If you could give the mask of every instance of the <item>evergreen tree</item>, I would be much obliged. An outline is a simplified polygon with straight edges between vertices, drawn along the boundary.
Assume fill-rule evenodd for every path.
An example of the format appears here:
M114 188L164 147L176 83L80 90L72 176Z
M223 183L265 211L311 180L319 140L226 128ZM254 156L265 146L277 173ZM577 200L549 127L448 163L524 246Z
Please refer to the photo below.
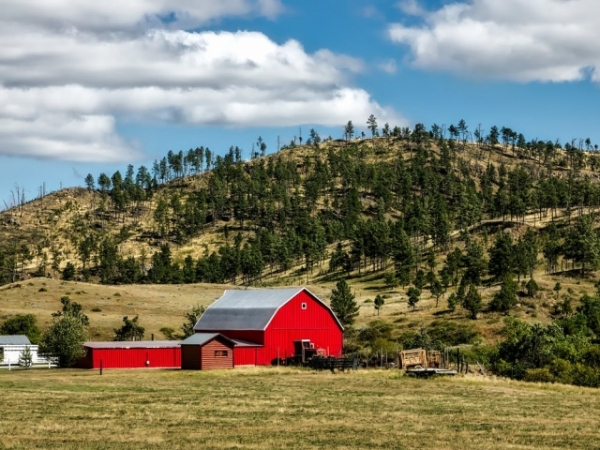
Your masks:
M370 129L372 135L372 139L374 142L374 138L377 133L377 127L378 129L377 121L374 115L372 114L368 117L367 124L369 129Z
M486 261L484 257L483 247L478 242L471 242L467 247L467 252L463 260L466 268L464 276L468 282L477 285L475 286L481 285L483 276L486 266Z
M28 344L23 351L21 353L19 357L19 365L26 368L26 369L30 369L33 363L33 355L31 349L31 348Z
M435 277L430 286L430 291L432 295L436 300L436 308L438 307L440 298L445 294L446 290L440 281Z
M408 300L408 306L412 308L413 310L415 309L417 304L420 300L421 292L421 290L416 287L410 287L407 292Z
M133 319L129 319L128 316L123 317L123 325L119 328L114 330L115 336L113 341L138 341L143 339L145 331L145 328L139 325L139 317L136 315Z
M68 296L64 296L60 299L62 306L62 310L51 314L55 318L65 317L68 316L80 321L83 326L89 326L89 320L88 316L83 313L83 307L79 303L71 301Z
M374 307L377 311L377 315L379 316L380 315L380 311L384 304L385 304L385 300L381 295L377 295L375 298L374 303Z
M462 302L462 307L468 311L469 311L471 318L475 320L478 314L481 310L483 306L482 298L477 289L475 285L470 284Z
M490 308L494 311L507 313L515 306L517 302L518 284L511 275L507 275L504 279L500 291L494 295L492 302L490 304Z
M493 248L490 250L489 271L492 276L497 279L501 279L511 272L514 266L514 250L511 236L507 233L502 232L497 234Z
M90 192L94 191L95 187L95 181L93 176L90 172L85 178L85 181L84 179L87 188Z
M455 293L451 293L447 300L448 307L449 308L447 309L453 313L455 311L456 307L459 303L459 299Z
M566 238L564 252L566 258L570 259L575 263L581 264L581 276L585 274L586 269L591 270L596 270L600 265L600 246L597 234L594 230L592 218L588 216L583 216L577 220L575 225L569 232Z
M349 287L345 280L341 280L336 284L336 288L333 289L330 300L330 305L332 310L340 321L343 326L346 327L352 325L359 313L359 307Z
M183 333L182 339L184 339L191 336L195 333L194 328L196 324L202 315L205 311L204 307L199 305L195 305L191 311L184 314L186 321L180 326Z

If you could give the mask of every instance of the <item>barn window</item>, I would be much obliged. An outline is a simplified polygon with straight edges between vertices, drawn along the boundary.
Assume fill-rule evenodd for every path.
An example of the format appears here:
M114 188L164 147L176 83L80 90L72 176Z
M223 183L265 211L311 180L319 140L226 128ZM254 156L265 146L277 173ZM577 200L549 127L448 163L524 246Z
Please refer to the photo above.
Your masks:
M216 357L227 357L228 355L228 351L226 350L215 350L214 355Z
M302 303L301 306L302 310L306 310L307 308L307 303Z

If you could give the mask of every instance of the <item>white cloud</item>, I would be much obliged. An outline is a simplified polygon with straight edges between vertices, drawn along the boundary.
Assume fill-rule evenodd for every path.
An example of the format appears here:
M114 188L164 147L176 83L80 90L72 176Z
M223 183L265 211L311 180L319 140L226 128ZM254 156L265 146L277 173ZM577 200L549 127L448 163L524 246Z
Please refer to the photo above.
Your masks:
M119 30L130 32L138 27L154 27L166 24L181 29L202 25L212 20L227 17L254 15L262 15L272 18L282 12L283 6L279 0L120 0L86 1L82 0L2 0L2 21L9 23L31 24L59 29L96 30L112 31Z
M395 60L394 59L390 59L388 60L383 62L378 65L378 68L384 72L388 73L389 74L395 74L397 71L397 64Z
M156 20L157 15L167 15L171 7L177 14L175 22L198 23L228 14L261 14L272 18L282 11L279 0L170 1L168 8L166 0L132 0L120 9L113 0L101 2L84 2L61 0L58 8L46 8L47 2L6 0L12 8L0 17L0 121L0 154L82 161L127 161L140 154L140 149L119 137L115 118L124 117L149 122L222 125L227 126L283 126L305 124L340 125L351 119L375 114L385 120L404 122L393 110L381 107L363 90L352 87L346 74L363 70L362 60L324 50L309 55L294 39L279 45L260 32L191 32L175 29ZM27 16L25 6L33 7L34 2L40 7L31 17Z
M467 3L451 3L434 12L424 14L423 26L408 27L400 24L391 24L388 31L391 40L409 46L413 64L421 69L449 71L461 75L526 82L532 81L557 82L581 80L589 76L596 82L600 82L600 29L597 25L597 18L600 14L600 2L593 0L472 0Z

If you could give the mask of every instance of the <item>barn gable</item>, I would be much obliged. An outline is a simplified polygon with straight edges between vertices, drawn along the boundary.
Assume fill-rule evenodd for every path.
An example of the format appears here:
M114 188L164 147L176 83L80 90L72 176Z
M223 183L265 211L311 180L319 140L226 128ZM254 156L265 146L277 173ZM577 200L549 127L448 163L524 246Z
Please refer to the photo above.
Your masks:
M200 318L194 328L198 331L251 330L262 331L266 330L278 311L291 300L304 291L330 312L341 330L343 330L342 325L327 305L305 288L290 288L288 289L258 290L226 290L224 295L209 307Z

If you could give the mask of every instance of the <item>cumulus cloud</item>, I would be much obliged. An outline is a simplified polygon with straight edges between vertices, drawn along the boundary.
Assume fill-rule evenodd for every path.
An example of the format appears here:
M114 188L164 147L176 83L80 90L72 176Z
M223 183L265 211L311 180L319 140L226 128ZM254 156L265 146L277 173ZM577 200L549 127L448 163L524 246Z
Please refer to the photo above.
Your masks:
M123 1L119 0L84 1L76 0L2 0L2 21L9 23L27 24L64 30L125 31L129 32L146 27L168 26L172 28L186 29L199 26L219 18L252 15L260 15L274 18L284 10L280 0L130 0Z
M148 122L233 126L284 126L308 123L338 125L354 117L367 117L372 113L387 120L403 121L394 111L380 106L363 90L352 87L347 74L363 70L363 61L323 49L309 55L298 41L276 43L260 32L191 32L178 29L173 24L199 24L228 14L276 16L283 10L279 0L225 0L220 2L172 0L130 0L120 8L114 0L95 2L60 0L50 9L43 0L6 0L11 8L0 18L0 130L0 154L53 158L75 161L126 161L140 154L141 149L119 137L116 119L122 117ZM26 6L35 11L28 16Z
M448 71L462 75L526 82L532 81L553 82L577 81L588 77L600 83L600 29L597 25L597 18L600 13L600 2L593 0L473 0L466 2L449 4L436 11L422 14L424 22L421 26L390 25L387 31L391 40L409 46L413 64L421 69ZM405 5L418 4L411 0Z

